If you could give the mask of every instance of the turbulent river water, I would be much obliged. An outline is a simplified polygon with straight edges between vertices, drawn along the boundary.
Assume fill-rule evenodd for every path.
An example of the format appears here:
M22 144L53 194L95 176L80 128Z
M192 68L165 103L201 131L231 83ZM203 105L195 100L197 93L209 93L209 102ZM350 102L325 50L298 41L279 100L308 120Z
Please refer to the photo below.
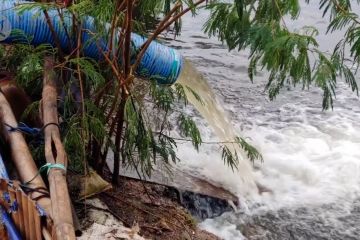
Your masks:
M216 101L226 110L237 133L246 138L261 151L264 157L264 163L255 163L254 179L274 192L257 196L243 197L240 172L233 172L223 164L218 146L205 144L198 154L189 143L179 144L178 154L182 160L181 167L226 188L237 194L241 200L241 207L238 213L227 213L215 219L204 220L200 226L224 239L321 239L360 239L360 134L360 100L344 83L339 82L333 111L321 111L321 92L314 87L304 91L289 86L274 101L270 102L264 90L267 73L260 74L252 84L247 76L248 56L246 52L228 51L226 47L213 38L209 38L201 32L208 13L202 11L196 18L188 17L184 20L182 35L169 43L180 50L208 80L217 97ZM339 38L340 34L336 33L329 37L325 37L326 21L321 19L321 13L318 9L317 2L305 5L298 21L288 24L292 28L300 28L306 25L315 25L321 31L318 40L323 50L330 50ZM199 125L205 140L218 140L205 121L192 109L188 109Z

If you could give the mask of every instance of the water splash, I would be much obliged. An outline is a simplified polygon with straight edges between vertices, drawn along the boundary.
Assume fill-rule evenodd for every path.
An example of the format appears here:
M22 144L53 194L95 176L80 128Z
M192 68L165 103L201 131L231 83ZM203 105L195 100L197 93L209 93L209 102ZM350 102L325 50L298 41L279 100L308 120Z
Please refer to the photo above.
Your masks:
M190 61L185 61L184 67L178 81L179 84L183 85L189 102L190 102L208 123L218 138L220 142L233 142L237 135L225 111L221 106L207 81L192 65ZM235 151L239 157L238 169L234 170L238 177L238 183L237 181L239 191L238 194L245 196L255 193L257 188L254 179L251 163L244 153L244 152L237 144L229 143L223 143L234 155ZM195 97L191 90L195 92L201 99L201 102ZM213 174L220 174L216 170Z

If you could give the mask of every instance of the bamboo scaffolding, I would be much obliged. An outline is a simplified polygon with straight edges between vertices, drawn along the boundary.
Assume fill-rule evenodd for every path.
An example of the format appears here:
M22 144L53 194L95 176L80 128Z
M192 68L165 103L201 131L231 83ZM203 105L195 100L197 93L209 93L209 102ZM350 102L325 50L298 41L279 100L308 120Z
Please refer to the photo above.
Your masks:
M65 150L61 141L58 125L57 98L57 87L55 75L53 69L54 65L54 61L52 57L45 57L44 72L42 99L42 114L44 126L45 144L45 156L48 163L55 164L62 164L66 169L67 163L67 158ZM66 179L66 172L64 169L56 168L51 168L48 175L51 203L52 201L52 213L54 224L52 235L53 238L70 240L75 239L75 233L73 225L73 220L72 216L71 205Z
M11 149L11 155L20 178L21 182L27 182L33 180L27 186L34 189L42 189L43 192L46 187L40 175L37 175L38 171L37 167L32 157L28 147L22 133L16 131L10 132L7 129L4 123L16 127L18 124L9 103L2 92L0 92L0 115L3 133L4 136ZM51 202L49 198L42 193L34 191L29 194L32 199L37 199L37 203L45 210L47 214L51 217Z

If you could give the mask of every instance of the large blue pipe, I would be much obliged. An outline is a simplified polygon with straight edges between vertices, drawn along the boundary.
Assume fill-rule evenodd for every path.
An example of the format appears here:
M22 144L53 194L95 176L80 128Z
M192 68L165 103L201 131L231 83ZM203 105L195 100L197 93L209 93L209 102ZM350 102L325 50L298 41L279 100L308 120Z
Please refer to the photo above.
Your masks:
M52 33L44 15L40 8L36 7L28 9L20 13L15 7L18 4L29 4L29 1L19 0L0 0L0 21L5 19L11 27L12 30L19 30L31 39L31 44L38 45L48 43L55 47L56 45ZM183 65L183 60L180 54L175 50L156 42L152 42L150 46L147 50L136 72L139 77L152 78L161 84L172 84L177 80ZM94 33L98 33L93 17L84 17L82 28L86 30L82 33L83 49L84 56L99 60L103 58L99 48L106 52L108 48L108 40L104 39L94 39ZM62 49L70 51L69 44L75 45L75 36L70 36L73 29L73 19L69 12L65 10L62 11L63 19L60 18L58 11L54 9L48 11L52 24L57 35ZM146 38L132 33L133 53L136 53L146 40ZM19 37L12 34L2 42L11 43L19 41ZM109 24L104 24L103 29L109 29Z

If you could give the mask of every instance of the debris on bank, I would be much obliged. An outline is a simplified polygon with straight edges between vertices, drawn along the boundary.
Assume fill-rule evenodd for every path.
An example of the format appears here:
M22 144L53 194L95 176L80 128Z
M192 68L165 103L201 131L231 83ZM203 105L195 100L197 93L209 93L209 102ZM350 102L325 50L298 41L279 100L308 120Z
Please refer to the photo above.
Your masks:
M128 228L124 226L122 222L115 218L110 212L107 206L103 203L97 198L93 199L89 199L84 202L84 207L87 207L86 218L83 219L81 226L83 230L82 232L82 236L77 239L79 240L102 239L113 239L136 240L146 240L138 235L140 229L138 225L133 226L132 228Z
M200 240L219 240L216 236L200 230L197 226L198 220L192 216L190 212L181 205L179 201L170 194L167 186L120 177L121 186L112 188L113 190L100 195L101 200L107 205L112 212L119 216L127 216L123 220L125 226L131 227L138 223L140 230L140 235L149 239L166 240L170 239L175 240L199 239ZM104 175L110 177L110 173Z

